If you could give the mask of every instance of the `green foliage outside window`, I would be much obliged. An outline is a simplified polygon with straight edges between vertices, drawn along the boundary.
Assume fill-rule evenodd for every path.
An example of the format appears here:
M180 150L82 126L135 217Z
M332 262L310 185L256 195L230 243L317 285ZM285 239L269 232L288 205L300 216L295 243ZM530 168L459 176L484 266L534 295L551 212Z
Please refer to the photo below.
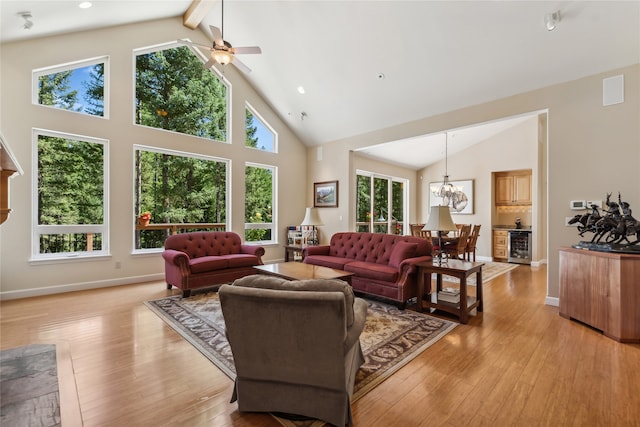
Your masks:
M245 223L254 223L261 224L273 222L272 212L273 188L273 170L270 168L254 166L246 166L245 173ZM246 241L266 241L272 239L271 233L271 229L257 228L249 228L245 230L245 237Z
M104 116L104 63L96 64L44 75L38 77L38 100L39 104L96 116ZM80 91L81 87L85 90Z
M226 108L227 88L210 70L203 68L202 63L188 47L183 46L140 55L136 56L136 124L153 127L220 141L226 141L227 137L226 123L227 119Z
M37 217L39 225L81 225L104 224L104 148L102 144L45 135L38 135L38 194ZM101 235L93 236L93 244L88 246L86 233L61 233L59 234L40 234L40 244L39 253L54 253L96 250L101 249Z
M147 211L151 213L151 222L156 224L169 223L207 223L222 224L226 223L226 208L227 168L225 162L138 149L135 153L136 159L136 185L135 194L136 214ZM158 248L163 246L169 230L140 230L136 235L136 248Z

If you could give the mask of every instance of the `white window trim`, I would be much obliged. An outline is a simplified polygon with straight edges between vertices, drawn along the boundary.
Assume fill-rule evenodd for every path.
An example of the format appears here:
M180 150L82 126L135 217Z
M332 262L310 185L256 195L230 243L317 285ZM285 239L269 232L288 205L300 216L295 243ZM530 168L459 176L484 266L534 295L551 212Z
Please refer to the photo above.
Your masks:
M96 118L109 119L110 91L109 89L110 85L110 56L101 56L93 58L61 64L53 66L40 68L32 70L32 104L42 107L54 109ZM70 110L61 109L54 106L39 104L38 100L39 94L39 78L44 76L94 65L104 63L103 108L104 112L103 116L99 116Z
M260 150L259 148L249 147L248 148L245 143L245 148L257 150L268 153L273 153L277 154L279 145L278 142L278 134L272 126L264 119L262 115L260 115L254 107L247 101L245 104L245 108L249 109L253 115L259 119L263 126L265 126L273 135L273 151ZM245 130L245 142L246 140L246 128Z
M253 241L249 242L243 238L244 243L250 245L263 245L278 244L279 240L278 225L278 216L277 212L278 200L278 166L257 163L249 162L245 162L245 181L246 179L246 167L254 167L272 170L272 223L244 223L244 230L251 229L267 229L271 231L272 240Z
M135 113L136 109L136 60L137 56L178 47L187 47L202 61L203 65L207 62L208 58L200 51L194 47L176 42L170 42L146 47L133 50L132 61L132 109L133 113L132 120L132 125L158 131L195 138L206 141L210 141L227 144L231 144L233 140L232 135L232 122L231 117L233 109L232 106L232 98L231 94L232 88L231 82L213 66L208 69L216 76L226 88L226 130L227 140L223 141L204 138L194 135L186 134L165 129L157 128L136 123Z
M87 136L41 129L32 128L32 149L34 154L32 158L32 226L31 261L50 260L68 260L72 258L93 258L110 256L109 225L109 171L109 140ZM103 181L103 224L93 224L87 225L83 224L71 225L38 225L38 136L48 136L58 138L70 139L93 143L102 144L104 148L103 155L103 168L104 172ZM98 233L102 234L102 249L94 251L70 252L46 254L41 254L39 250L40 244L39 238L40 234L63 233L86 233L88 232Z
M226 217L226 229L231 230L232 223L231 222L232 185L231 181L232 171L231 172L232 163L230 159L182 151L162 148L138 144L134 144L132 154L132 175L134 178L136 173L135 166L135 151L140 150L165 154L200 159L210 161L216 161L226 163L226 173L225 180L226 184L225 193L225 203L227 208ZM161 252L163 248L153 248L137 249L135 246L135 224L132 223L132 254L146 254L154 252ZM136 212L133 212L134 200L131 200L132 215L136 216ZM135 186L135 178L131 184ZM135 193L133 193L135 198Z

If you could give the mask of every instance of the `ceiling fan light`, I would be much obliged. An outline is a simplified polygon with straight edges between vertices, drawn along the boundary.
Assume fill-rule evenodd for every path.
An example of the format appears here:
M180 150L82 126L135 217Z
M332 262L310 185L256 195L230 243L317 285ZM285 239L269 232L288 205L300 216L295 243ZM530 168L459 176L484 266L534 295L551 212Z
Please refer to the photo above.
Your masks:
M211 57L217 62L222 65L226 65L232 62L233 58L232 54L225 50L215 50L211 53Z

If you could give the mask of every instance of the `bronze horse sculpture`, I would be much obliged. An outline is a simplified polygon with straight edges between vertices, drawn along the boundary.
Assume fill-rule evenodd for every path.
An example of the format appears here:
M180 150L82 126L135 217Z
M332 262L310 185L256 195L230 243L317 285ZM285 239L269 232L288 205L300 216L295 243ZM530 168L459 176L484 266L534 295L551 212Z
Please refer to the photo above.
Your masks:
M628 203L622 201L620 193L618 195L618 203L611 201L611 193L608 193L606 199L607 208L603 210L604 215L601 214L598 205L591 205L591 212L579 215L575 215L569 222L571 225L579 223L578 228L579 235L582 236L588 232L594 233L591 243L600 243L603 239L607 243L621 245L625 244L629 246L640 243L640 222L632 216L632 212ZM630 240L629 237L635 235L635 240Z

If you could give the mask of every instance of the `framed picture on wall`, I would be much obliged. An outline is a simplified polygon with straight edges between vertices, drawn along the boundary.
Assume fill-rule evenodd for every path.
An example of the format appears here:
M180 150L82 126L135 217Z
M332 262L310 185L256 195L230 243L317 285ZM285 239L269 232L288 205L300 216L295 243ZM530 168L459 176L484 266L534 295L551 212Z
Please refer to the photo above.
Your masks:
M465 208L458 212L454 209L450 207L451 214L474 214L473 203L474 189L473 180L464 180L462 181L450 181L453 186L458 190L462 190L468 198L468 202ZM442 204L442 197L436 196L443 182L433 182L429 184L429 198L430 206L437 206Z
M318 182L314 183L314 207L338 207L338 181L327 181L323 182Z

